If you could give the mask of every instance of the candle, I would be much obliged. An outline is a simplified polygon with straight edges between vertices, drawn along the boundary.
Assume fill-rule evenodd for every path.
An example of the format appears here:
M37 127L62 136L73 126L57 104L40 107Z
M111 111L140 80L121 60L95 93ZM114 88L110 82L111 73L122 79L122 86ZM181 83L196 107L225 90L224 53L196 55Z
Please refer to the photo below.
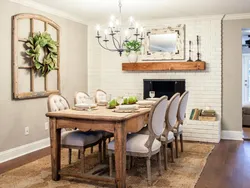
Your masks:
M97 35L98 37L99 35L100 29L100 25L98 25L100 24L96 25Z
M106 29L104 30L105 38L106 40L107 38L108 30Z

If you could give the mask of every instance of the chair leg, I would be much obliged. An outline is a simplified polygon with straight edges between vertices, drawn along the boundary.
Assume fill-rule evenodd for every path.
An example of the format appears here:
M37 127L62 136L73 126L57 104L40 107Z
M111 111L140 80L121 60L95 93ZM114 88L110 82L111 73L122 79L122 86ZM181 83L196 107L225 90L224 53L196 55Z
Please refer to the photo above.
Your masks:
M106 139L103 139L103 160L105 160L106 156Z
M127 169L130 170L131 168L131 156L128 156Z
M84 174L85 172L85 150L83 147L81 150L81 173Z
M78 150L78 159L82 158L81 157L81 152L82 151Z
M113 169L113 165L112 154L113 153L109 152L109 176L112 177L113 173L112 175Z
M183 134L180 134L180 138L181 148L181 152L185 151L184 150L183 141Z
M68 164L71 164L71 159L72 153L72 149L69 149L68 152Z
M91 153L93 153L93 147L91 147Z
M167 170L168 156L167 149L168 151L167 144L166 142L163 146L164 148L164 166L165 170Z
M108 142L111 142L111 138L107 139L110 141Z
M176 158L180 157L178 155L178 136L175 136L175 146L176 154Z
M151 161L150 157L148 157L146 162L147 168L147 176L148 186L151 186L152 184L151 169Z
M158 154L158 158L159 172L160 177L162 175L161 164L161 149Z
M102 142L100 142L99 145L99 162L102 163Z
M171 159L173 163L174 161L174 153L173 142L170 143L171 153Z

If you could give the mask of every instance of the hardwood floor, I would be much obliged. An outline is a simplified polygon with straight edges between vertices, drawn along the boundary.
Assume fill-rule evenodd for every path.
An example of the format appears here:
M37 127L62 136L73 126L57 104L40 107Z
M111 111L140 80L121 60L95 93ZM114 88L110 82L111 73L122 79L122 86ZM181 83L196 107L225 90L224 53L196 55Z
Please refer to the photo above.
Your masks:
M250 186L250 141L239 142L241 141L229 141L223 140L215 147L213 151L210 155L208 159L207 163L195 188L249 188Z
M242 142L238 141L230 141L222 140L214 149L208 158L207 163L195 187L196 188L250 188L250 141L246 141ZM44 149L27 155L4 163L0 164L0 174L14 168L16 168L27 163L47 155L50 153L49 148Z

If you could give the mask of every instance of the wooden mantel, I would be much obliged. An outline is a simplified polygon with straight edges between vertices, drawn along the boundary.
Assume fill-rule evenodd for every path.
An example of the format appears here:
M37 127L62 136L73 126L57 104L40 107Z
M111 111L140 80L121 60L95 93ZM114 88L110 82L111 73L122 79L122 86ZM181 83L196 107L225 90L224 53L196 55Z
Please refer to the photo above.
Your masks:
M205 67L205 62L201 61L195 61L193 62L146 62L128 63L122 63L122 70L125 71L182 71L201 70L205 70L206 66Z

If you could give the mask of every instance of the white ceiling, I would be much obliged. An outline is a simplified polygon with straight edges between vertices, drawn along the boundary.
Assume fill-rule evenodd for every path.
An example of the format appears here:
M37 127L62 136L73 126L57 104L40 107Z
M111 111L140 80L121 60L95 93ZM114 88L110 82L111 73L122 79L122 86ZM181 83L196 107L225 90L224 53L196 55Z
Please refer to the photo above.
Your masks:
M208 15L229 14L250 13L250 0L122 0L122 9L123 17L128 17L132 15L137 20L144 20L166 18L182 17L197 16ZM118 0L34 0L34 1L65 12L73 16L80 18L81 20L94 23L99 22L104 22L108 21L110 14L118 14Z

